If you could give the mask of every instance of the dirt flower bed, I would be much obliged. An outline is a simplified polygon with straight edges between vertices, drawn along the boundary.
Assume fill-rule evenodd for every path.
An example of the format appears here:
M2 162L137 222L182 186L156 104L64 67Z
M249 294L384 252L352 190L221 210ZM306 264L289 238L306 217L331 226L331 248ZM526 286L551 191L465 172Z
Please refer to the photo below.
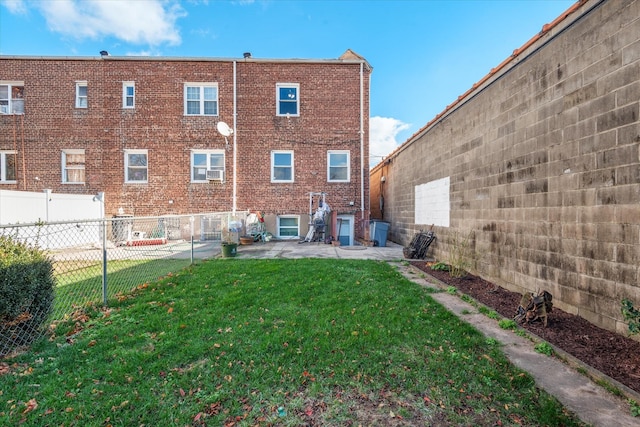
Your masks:
M540 321L521 325L527 330L583 362L625 385L635 391L640 393L640 342L610 331L605 330L594 325L582 318L565 312L555 307L549 315L546 329ZM431 270L424 261L412 261L414 266L448 285L456 287L459 292L467 295L497 312L503 317L513 319L522 295L504 289L477 276L469 275L463 278L453 278L445 271Z

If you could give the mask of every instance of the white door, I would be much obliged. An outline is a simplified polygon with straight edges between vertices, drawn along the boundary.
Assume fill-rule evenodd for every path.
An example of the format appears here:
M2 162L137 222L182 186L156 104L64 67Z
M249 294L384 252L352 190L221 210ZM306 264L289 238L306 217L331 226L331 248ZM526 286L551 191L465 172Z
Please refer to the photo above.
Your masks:
M337 235L341 245L345 246L349 246L353 245L354 227L354 215L337 215L337 226L338 230Z

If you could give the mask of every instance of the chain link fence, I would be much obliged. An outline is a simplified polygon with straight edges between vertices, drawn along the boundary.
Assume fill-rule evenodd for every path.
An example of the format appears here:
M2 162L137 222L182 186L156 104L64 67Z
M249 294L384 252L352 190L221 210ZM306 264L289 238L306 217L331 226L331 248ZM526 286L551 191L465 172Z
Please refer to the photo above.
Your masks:
M138 217L123 215L108 219L10 225L0 226L0 235L42 250L52 262L55 285L53 303L43 307L35 302L20 308L17 316L0 315L0 357L7 355L17 348L27 345L44 334L52 323L74 317L87 304L100 304L107 305L109 301L139 286L187 267L195 261L220 255L221 241L238 241L243 232L248 212L224 212L193 215L178 215L155 217Z

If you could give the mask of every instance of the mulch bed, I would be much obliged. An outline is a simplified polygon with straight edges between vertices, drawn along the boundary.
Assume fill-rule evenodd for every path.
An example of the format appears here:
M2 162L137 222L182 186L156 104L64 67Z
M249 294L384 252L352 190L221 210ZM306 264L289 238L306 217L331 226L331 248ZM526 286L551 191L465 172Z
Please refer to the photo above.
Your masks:
M555 307L548 315L548 324L546 329L540 321L521 325L522 327L581 361L623 384L633 390L640 393L640 342L613 332L598 327L578 316L563 311ZM513 319L521 299L522 295L504 289L477 276L468 275L464 278L453 278L445 271L431 270L424 261L411 261L412 265L448 285L456 287L458 291L493 309L503 317Z

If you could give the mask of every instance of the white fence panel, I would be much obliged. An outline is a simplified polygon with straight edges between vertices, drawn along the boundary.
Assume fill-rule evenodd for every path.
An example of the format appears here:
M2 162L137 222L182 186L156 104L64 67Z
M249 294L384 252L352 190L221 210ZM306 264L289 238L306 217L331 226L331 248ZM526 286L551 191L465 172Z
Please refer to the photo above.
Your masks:
M98 197L91 195L86 195L54 193L49 190L41 192L35 192L0 190L0 224L34 223L42 221L48 222L82 220L91 219L101 219L104 215L104 204Z

